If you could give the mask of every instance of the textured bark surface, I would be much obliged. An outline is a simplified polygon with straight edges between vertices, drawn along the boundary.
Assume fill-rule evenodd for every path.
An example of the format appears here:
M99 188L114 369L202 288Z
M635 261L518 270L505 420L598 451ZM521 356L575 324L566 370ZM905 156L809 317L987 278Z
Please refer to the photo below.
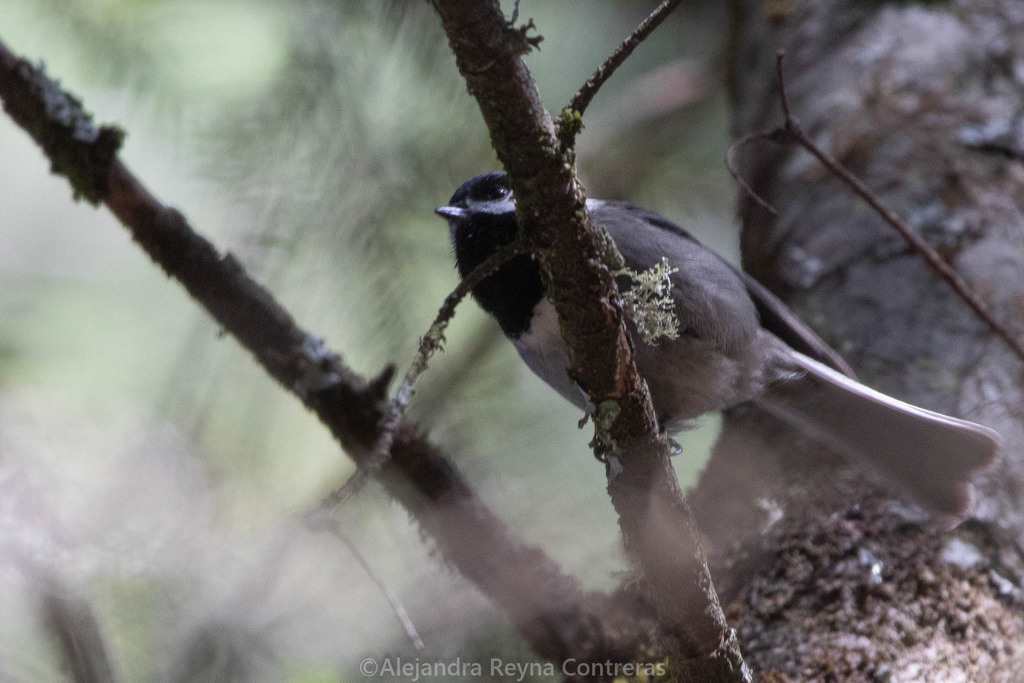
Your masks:
M759 416L736 413L692 499L697 518L714 542L713 573L749 664L767 680L1018 680L1024 636L1021 626L1024 444L1024 366L877 216L832 178L804 151L765 143L742 152L741 173L780 213L776 219L748 200L741 200L744 266L783 297L852 363L864 382L913 403L983 423L1000 431L1007 441L999 463L979 479L976 520L947 532L891 493ZM814 141L860 177L944 255L1019 336L1024 334L1024 4L1015 0L938 3L870 3L857 1L811 0L795 3L738 2L732 80L737 136L782 122L774 71L776 50L785 48L788 89L795 116Z

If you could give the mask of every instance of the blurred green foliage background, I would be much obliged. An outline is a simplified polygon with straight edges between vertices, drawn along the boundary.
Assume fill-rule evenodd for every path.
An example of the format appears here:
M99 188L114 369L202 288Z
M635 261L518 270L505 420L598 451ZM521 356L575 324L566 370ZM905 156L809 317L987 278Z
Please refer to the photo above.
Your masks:
M42 154L8 119L0 119L0 680L67 681L66 667L40 609L40 594L55 589L93 608L118 678L127 681L328 681L357 679L360 657L402 653L411 658L531 658L504 619L468 583L443 566L402 510L373 485L338 512L352 541L406 606L428 649L415 653L383 596L342 543L304 531L299 517L351 472L352 465L318 424L144 256L107 212L72 202L66 182L51 176ZM464 179L498 167L485 130L429 3L382 0L0 0L0 39L29 60L41 61L104 122L118 122L130 133L122 157L158 197L185 213L196 228L236 255L310 329L366 376L390 362L406 368L419 337L456 281L444 223L432 213ZM491 321L469 302L457 314L445 348L421 382L411 414L462 468L485 501L528 540L543 547L588 587L611 588L626 570L616 520L576 411L527 372ZM579 142L580 172L591 197L630 199L671 217L729 256L735 255L734 189L722 163L727 140L727 107L722 77L727 23L722 2L692 2L685 5L634 55L594 101ZM633 0L521 1L520 18L533 18L545 40L527 59L549 109L556 110L656 3ZM692 481L715 434L715 419L685 436L676 464L685 483Z

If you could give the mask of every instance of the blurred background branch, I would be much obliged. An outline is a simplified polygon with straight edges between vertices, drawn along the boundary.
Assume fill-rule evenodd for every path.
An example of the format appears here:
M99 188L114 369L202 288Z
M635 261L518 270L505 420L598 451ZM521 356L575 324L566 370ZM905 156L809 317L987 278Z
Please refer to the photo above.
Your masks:
M72 98L27 61L17 58L0 42L0 98L54 162L55 171L68 177L77 193L106 205L130 232L138 245L259 361L264 369L315 413L357 464L371 472L409 511L438 544L445 558L506 611L537 654L560 662L568 659L605 660L610 652L629 651L614 639L613 604L597 595L587 596L539 549L527 546L486 508L449 461L419 435L415 426L401 422L402 413L387 413L386 382L364 382L318 339L297 327L290 315L228 254L222 256L210 242L192 230L182 215L155 199L111 151L100 127L98 133L80 107L67 111ZM387 437L386 460L381 459L380 443ZM470 279L457 292L473 286Z
M104 638L90 604L72 595L68 595L68 591L57 585L52 584L42 588L42 610L61 651L66 669L75 683L112 683L116 680L110 663Z

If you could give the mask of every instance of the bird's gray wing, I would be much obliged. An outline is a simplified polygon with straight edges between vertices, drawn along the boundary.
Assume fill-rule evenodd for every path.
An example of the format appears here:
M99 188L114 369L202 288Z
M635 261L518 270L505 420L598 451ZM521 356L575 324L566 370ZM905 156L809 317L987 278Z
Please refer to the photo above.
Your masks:
M737 271L741 276L760 316L762 327L778 337L793 349L831 368L852 379L857 379L855 372L838 353L797 317L795 313L771 292L748 274L742 271Z
M629 266L637 270L649 269L663 256L679 271L672 276L675 293L680 299L682 332L704 337L712 336L728 343L756 332L757 320L762 328L778 337L795 350L851 378L857 378L843 358L805 324L780 300L752 277L728 263L725 259L705 247L684 229L656 213L628 203L611 201L589 201L588 206L596 223L608 230ZM634 227L644 221L655 230L638 230Z
M757 334L759 327L757 312L740 276L723 260L700 244L683 230L653 212L622 202L594 202L590 208L595 224L606 229L615 242L628 267L638 273L652 268L664 258L675 271L670 276L681 335L704 340L723 353L730 354L749 347Z

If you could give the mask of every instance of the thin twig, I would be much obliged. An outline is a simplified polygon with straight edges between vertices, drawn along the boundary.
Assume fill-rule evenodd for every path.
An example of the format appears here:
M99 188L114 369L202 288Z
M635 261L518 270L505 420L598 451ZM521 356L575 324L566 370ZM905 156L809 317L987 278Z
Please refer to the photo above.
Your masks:
M755 191L736 169L735 160L735 153L743 147L754 142L766 139L771 139L774 131L762 131L744 135L731 144L726 153L725 164L728 171L744 192L756 203L768 212L772 216L776 218L779 214L775 208Z
M682 0L664 0L618 47L598 68L587 80L575 94L564 109L577 113L581 116L597 92L622 63L626 60L639 44L649 36L679 4Z
M369 469L357 466L355 470L343 484L326 495L315 509L310 513L311 517L318 516L322 513L328 513L362 490L369 478Z
M779 95L786 126L798 127L798 122L792 115L789 101L787 84L784 75L783 64L786 54L785 50L779 49L776 55L776 71L780 90Z
M471 271L446 298L427 332L421 337L417 353L382 417L376 442L369 458L363 462L344 484L324 498L318 510L325 511L332 509L360 491L371 476L375 476L388 460L395 436L415 391L415 384L421 374L427 369L428 361L444 342L444 333L455 312L456 307L480 282L490 276L511 259L525 253L525 246L518 241L504 246Z
M373 474L388 456L397 430L412 398L415 382L426 369L429 360L444 342L444 333L459 303L481 282L495 273L499 268L512 259L525 253L527 247L518 241L504 246L471 271L446 298L432 324L421 338L417 354L396 391L385 414L374 452L367 466Z
M860 180L822 150L799 128L795 127L792 132L794 140L818 159L827 169L844 182L902 236L910 248L924 258L927 264L941 276L961 298L998 336L1002 338L1017 356L1024 362L1024 346L1002 322L997 319L988 304L984 302L930 244L923 239L901 218L881 203L880 199Z
M956 271L943 259L935 249L922 238L902 219L894 212L883 204L879 197L858 178L833 158L821 149L810 139L792 116L789 109L787 88L783 70L785 51L778 51L776 65L780 88L780 96L786 117L785 127L792 139L812 154L834 175L845 183L903 237L910 248L924 258L927 264L941 276L970 308L999 336L1003 339L1017 356L1024 362L1024 346L995 315L986 303L970 287Z
M397 594L374 571L362 553L347 536L342 530L340 523L336 519L326 518L319 520L314 530L323 530L328 532L342 543L357 561L366 574L382 593L390 605L392 610L401 624L407 636L415 649L420 652L425 651L425 645L406 609Z
M776 68L779 85L781 103L785 119L781 127L750 134L740 139L729 148L726 159L727 166L742 187L753 199L773 212L767 204L732 168L732 156L734 149L754 141L769 140L785 144L798 144L809 152L834 176L843 182L858 196L862 199L887 223L900 234L911 250L917 253L954 291L995 334L1003 339L1016 356L1024 362L1024 345L995 315L988 305L941 256L937 251L894 212L883 204L880 198L857 177L824 151L805 133L791 112L783 66L786 51L779 50L776 59Z

